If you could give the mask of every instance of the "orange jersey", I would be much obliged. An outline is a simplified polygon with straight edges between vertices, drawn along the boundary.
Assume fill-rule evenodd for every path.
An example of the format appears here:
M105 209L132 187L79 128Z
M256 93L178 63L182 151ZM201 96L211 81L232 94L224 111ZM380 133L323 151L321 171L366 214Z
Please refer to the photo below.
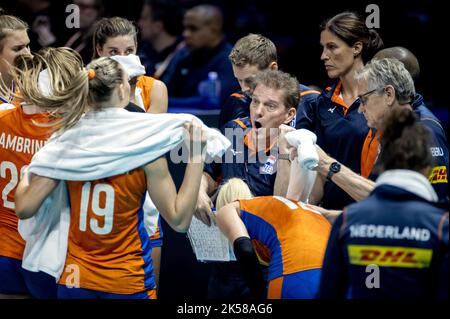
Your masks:
M39 149L43 147L51 133L51 129L44 127L38 126L32 121L41 122L45 122L47 118L45 114L38 114L30 115L24 114L20 106L14 109L7 110L0 112L0 190L1 194L0 205L0 256L4 256L21 260L22 258L25 243L17 231L18 219L15 212L14 194L25 167L30 163L33 156Z
M145 76L139 76L136 85L137 89L138 87L141 91L141 96L144 104L145 110L146 111L150 110L151 104L151 94L153 86L155 79L151 77Z
M270 258L268 279L272 280L278 277L316 268L321 268L331 226L329 222L320 214L312 211L301 204L278 196L265 196L247 200L240 200L240 206L241 218L252 240L259 242L257 249L260 250L262 245L265 251L259 251L259 255L266 255L269 251Z
M74 265L79 273L79 287L104 292L120 294L131 294L151 289L155 287L152 265L150 242L144 226L143 211L142 207L144 202L147 186L145 172L141 169L137 169L127 173L91 182L71 181L67 182L70 198L71 218L65 271L60 278L60 284L69 284L73 274Z

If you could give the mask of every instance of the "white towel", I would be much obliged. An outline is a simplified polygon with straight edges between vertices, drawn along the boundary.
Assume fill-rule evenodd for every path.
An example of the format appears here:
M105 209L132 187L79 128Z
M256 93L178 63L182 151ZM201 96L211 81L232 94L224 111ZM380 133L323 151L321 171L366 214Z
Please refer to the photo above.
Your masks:
M293 131L286 134L286 139L289 144L297 149L298 156L296 160L293 161L290 172L290 177L287 194L287 198L295 199L307 203L316 179L317 173L314 169L318 166L319 158L315 146L317 138L313 132L305 129L302 129Z
M141 63L140 59L137 55L131 54L130 55L122 56L118 55L112 56L110 58L120 63L123 68L124 68L128 75L129 80L130 80L135 77L146 74L145 73L145 68Z
M49 96L53 95L53 89L52 84L51 86L52 81L50 81L50 75L48 70L47 68L45 69L39 73L38 81L38 85L41 92L45 97L49 97Z
M118 108L109 108L102 111L88 113L72 128L60 135L53 135L49 141L33 158L28 170L32 173L60 180L75 180L82 181L95 180L121 174L142 166L165 154L183 142L183 124L192 120L195 116L187 114L158 114L134 113ZM67 190L63 181L59 185L45 201L33 218L19 221L19 232L26 241L22 267L31 271L44 271L58 280L63 270L65 261L70 220L70 213ZM206 153L212 157L221 156L230 145L230 141L217 130L207 128Z
M0 104L0 111L11 109L15 109L16 108L13 104L7 103L4 103Z

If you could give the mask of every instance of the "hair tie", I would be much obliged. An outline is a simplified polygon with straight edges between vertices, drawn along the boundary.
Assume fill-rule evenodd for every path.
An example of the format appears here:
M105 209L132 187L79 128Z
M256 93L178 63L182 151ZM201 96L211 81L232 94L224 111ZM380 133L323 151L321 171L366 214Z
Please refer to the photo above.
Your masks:
M88 79L89 81L93 79L96 75L96 74L95 70L91 69L89 69L88 72Z

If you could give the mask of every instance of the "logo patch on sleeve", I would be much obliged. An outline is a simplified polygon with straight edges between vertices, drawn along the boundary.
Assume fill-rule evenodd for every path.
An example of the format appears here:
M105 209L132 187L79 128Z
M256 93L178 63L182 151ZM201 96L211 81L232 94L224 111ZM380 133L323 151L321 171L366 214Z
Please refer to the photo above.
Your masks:
M431 173L429 177L429 180L431 184L443 183L447 183L448 182L446 166L438 166L433 168Z
M348 252L351 265L365 265L375 264L379 266L408 268L429 268L432 257L432 249L415 248L405 247L381 246L353 245L348 245Z
M270 175L274 174L274 165L276 161L277 160L275 156L271 155L263 166L260 167L259 172L261 174L266 174Z

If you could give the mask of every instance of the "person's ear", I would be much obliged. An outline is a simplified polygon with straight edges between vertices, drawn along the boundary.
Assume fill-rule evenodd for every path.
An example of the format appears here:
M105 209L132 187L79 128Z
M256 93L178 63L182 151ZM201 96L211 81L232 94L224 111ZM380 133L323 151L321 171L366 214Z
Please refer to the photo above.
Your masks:
M98 56L102 56L103 52L103 51L102 47L98 44L97 44L95 49L97 53Z
M276 61L274 61L270 63L268 69L271 70L278 70L278 65Z
M353 51L354 57L360 56L363 48L363 43L361 41L357 41L353 46Z
M288 112L287 111L287 116L285 122L282 124L290 125L290 124L294 118L296 114L296 108L290 108Z
M121 101L124 99L125 94L124 90L125 91L124 85L122 82L120 85L119 83L118 92L118 96Z
M396 93L394 87L391 85L387 85L384 90L385 96L386 101L387 105L391 106L395 104L394 103L396 99Z

